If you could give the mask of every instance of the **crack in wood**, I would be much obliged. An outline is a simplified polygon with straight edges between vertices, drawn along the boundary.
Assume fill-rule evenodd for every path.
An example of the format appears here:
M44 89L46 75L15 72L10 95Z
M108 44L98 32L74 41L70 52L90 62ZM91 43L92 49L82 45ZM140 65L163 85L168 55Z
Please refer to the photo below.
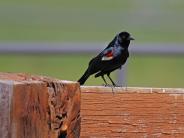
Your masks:
M68 135L67 134L67 126L65 122L66 122L67 118L67 112L63 110L66 103L67 105L66 101L62 101L61 98L63 94L63 88L64 86L53 82L49 82L47 86L48 88L49 99L48 97L49 108L50 124L49 128L51 128L51 130L56 131L60 135L58 136L59 138L61 134L63 138L64 135ZM64 125L64 130L62 130ZM63 133L64 133L66 134L63 135Z
M77 82L65 81L60 80L42 76L35 76L27 74L1 73L0 74L0 123L2 126L0 129L0 138L10 137L9 138L15 137L20 138L36 138L40 137L47 138L76 138L80 136L80 87ZM7 80L11 80L12 82L10 91L9 84ZM3 87L1 84L3 82ZM4 89L4 85L6 89Z

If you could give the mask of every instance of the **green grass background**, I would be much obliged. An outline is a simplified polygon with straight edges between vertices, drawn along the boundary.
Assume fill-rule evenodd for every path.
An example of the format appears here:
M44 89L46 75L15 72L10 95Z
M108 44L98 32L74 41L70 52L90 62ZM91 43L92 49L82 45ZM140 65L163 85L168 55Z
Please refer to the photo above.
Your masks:
M108 43L116 33L125 30L129 31L136 38L135 44L146 43L184 43L184 1L180 0L153 0L123 0L95 0L91 1L81 0L76 1L66 0L33 0L29 1L19 0L0 0L0 42L72 42L104 42L104 44ZM0 55L0 72L25 72L44 75L51 76L63 79L76 80L81 76L87 66L88 62L93 55L47 55L43 56L33 55ZM183 72L184 68L184 56L177 57L137 56L131 55L131 56L128 62L127 75L127 86L134 86L157 87L184 87L184 76ZM94 79L92 76L86 84L89 85L101 85L102 83L101 79ZM113 74L114 79L117 74Z
M51 55L53 56L47 55L42 56L30 55L1 55L0 57L1 71L6 72L25 72L34 74L45 75L63 79L71 80L76 81L82 74L85 70L87 66L88 62L92 55L88 56L84 55L74 55L70 56L66 55ZM127 72L127 86L134 86L155 87L183 87L183 78L184 62L184 58L180 57L155 57L133 56L129 59L126 74ZM103 81L99 78L95 79L92 75L86 84L89 85L102 85ZM115 72L113 75L114 79L116 78Z

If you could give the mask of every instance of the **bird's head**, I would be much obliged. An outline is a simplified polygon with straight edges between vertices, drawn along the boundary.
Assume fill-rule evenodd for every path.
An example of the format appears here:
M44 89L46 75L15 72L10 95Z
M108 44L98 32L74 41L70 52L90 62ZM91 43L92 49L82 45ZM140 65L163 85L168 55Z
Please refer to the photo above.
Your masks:
M119 41L123 42L124 41L130 41L135 39L127 32L122 32L118 34L118 37Z
M135 40L134 39L128 32L124 31L125 32L121 32L117 35L116 39L117 38L118 43L119 43L124 47L126 47L127 45L127 48L131 40Z

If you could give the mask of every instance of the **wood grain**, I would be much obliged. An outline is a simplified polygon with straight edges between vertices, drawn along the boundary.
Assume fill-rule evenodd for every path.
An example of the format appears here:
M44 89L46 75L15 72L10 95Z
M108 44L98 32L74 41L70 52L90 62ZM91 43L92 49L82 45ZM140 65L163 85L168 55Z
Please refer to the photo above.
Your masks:
M67 81L63 81L47 77L41 76L37 76L25 74L0 73L0 124L4 126L0 128L0 138L64 138L62 137L74 138L79 137L80 133L80 88L78 83L74 82ZM12 82L11 84L8 82Z
M6 81L6 84L5 84L0 81L0 126L1 124L0 131L0 138L6 138L10 137L10 130L9 132L10 124L10 116L11 100L13 92L12 82L10 81Z
M184 138L184 89L180 88L175 89L163 88L117 88L93 86L82 86L81 88L77 82L63 81L47 77L23 74L0 73L0 138L61 138L65 137L72 138L82 137L87 138L112 138L116 137L125 138Z
M184 89L177 89L155 88L116 88L98 87L82 86L81 89L81 118L82 116L81 125L81 137L103 138L104 137L115 138L113 137L134 138L158 138L162 137L171 138L177 137L180 138L184 137Z

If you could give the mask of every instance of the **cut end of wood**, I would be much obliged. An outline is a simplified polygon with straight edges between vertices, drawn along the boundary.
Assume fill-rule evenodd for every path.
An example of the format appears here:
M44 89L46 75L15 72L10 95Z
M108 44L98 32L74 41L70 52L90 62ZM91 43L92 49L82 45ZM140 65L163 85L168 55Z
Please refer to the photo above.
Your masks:
M51 82L55 81L68 84L68 83L72 84L76 84L77 82L65 80L62 80L50 77L37 75L33 75L26 73L6 73L0 72L0 81L11 81L15 83L17 82L18 83L24 83L24 82L28 83L41 81L39 82L46 82L53 81Z
M53 78L42 76L33 75L21 73L0 73L0 89L1 87L0 96L0 114L4 114L1 117L0 115L1 125L5 126L4 128L0 128L0 137L2 138L6 137L33 138L41 137L48 138L58 138L62 136L71 137L79 137L80 133L80 85L76 82L68 81L64 81ZM6 130L6 133L3 131Z

